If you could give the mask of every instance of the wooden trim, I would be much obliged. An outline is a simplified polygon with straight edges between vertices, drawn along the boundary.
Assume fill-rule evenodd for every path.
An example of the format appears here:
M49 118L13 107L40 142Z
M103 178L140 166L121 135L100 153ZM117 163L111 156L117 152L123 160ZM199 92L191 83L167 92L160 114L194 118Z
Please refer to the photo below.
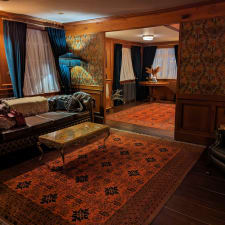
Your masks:
M162 42L153 42L146 44L145 43L143 47L152 46L163 47L161 48L165 47L169 47L167 46L172 47L175 45L179 45L179 39L178 41L174 41Z
M32 97L39 96L48 97L58 95L61 93L59 92L52 92L48 93L43 93L35 95L27 95L23 97Z
M127 47L136 46L144 47L143 46L144 44L143 43L128 41L119 39L109 38L106 37L106 39L112 41L113 45L116 44L121 44Z
M212 144L214 142L215 138L215 136L207 135L206 136L198 133L197 134L192 132L192 133L179 130L180 131L175 131L175 140L180 141L192 143L208 146Z
M67 32L67 35L72 34L84 34L102 32L124 30L131 29L148 27L164 25L196 20L216 17L225 15L225 1L215 1L214 2L210 1L206 1L190 5L152 12L143 13L130 16L129 15L118 17L112 17L71 23L65 23L64 27Z
M43 26L41 26L33 24L27 24L27 28L30 29L32 29L44 31L45 29L45 27Z
M89 90L99 91L103 92L103 86L91 85L72 85L74 89L79 89L86 90L84 89Z
M181 94L177 94L177 99L184 100L193 100L208 101L223 102L225 102L225 97L221 95L193 95Z
M164 25L165 27L169 29L174 31L179 32L179 29L176 28L170 25Z
M2 88L1 87L0 92L3 91L12 91L14 89L10 88Z
M64 27L62 23L57 22L49 20L41 19L39 18L26 15L13 13L2 11L0 11L0 15L1 19L11 20L25 23L38 26L51 27L53 27L63 29Z

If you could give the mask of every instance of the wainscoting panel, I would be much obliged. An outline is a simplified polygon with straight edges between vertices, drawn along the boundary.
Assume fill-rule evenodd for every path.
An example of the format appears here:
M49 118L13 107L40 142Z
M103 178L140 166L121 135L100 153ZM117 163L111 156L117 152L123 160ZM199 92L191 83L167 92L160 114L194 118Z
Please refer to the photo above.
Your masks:
M191 104L186 103L188 104L183 103L182 106L182 126L181 128L185 130L197 131L204 132L209 132L210 130L210 121L207 119L210 118L210 106L208 105L197 105L193 103Z
M215 124L217 128L220 124L225 124L225 106L219 106L217 107L216 108L216 124Z
M73 89L77 91L83 91L90 94L94 99L95 101L94 112L95 116L95 120L97 120L99 122L103 122L104 120L104 110L103 93L103 86L85 85L76 85L78 86L73 86Z
M176 111L177 109L176 117L175 136L175 140L184 141L199 144L209 145L213 142L215 138L216 130L220 125L220 124L225 123L225 102L219 101L209 101L204 99L200 100L194 99L196 100L190 100L177 98L177 102Z

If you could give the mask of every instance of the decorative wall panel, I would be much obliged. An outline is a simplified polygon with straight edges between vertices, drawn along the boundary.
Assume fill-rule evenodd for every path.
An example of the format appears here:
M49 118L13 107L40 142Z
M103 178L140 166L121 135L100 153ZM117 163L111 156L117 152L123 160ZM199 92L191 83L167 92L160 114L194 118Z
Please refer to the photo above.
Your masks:
M225 95L225 17L218 17L209 19L187 22L181 24L180 57L180 75L179 92L180 94L197 95Z
M72 72L72 76L74 81L78 81L79 82L75 85L103 85L104 67L104 33L95 33L97 34L93 34L75 35L76 36L70 35L66 37L66 38L70 51L71 51L76 55L87 61L88 63L82 65L83 69L79 68L73 68L71 72ZM81 73L79 76L79 70L84 76L85 74L84 78L81 78Z

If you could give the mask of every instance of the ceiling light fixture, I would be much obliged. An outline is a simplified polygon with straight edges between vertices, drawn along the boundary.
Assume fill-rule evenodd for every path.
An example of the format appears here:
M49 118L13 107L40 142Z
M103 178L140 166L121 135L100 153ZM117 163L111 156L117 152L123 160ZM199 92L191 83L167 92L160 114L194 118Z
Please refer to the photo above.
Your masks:
M142 36L143 40L150 41L154 39L154 35L144 35Z

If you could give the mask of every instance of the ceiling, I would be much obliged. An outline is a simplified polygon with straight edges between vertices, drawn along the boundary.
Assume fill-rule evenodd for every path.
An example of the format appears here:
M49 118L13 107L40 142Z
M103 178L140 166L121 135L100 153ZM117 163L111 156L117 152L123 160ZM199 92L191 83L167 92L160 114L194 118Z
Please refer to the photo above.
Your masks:
M111 38L129 41L143 43L162 42L174 41L178 41L179 39L179 32L172 29L168 27L164 26L160 26L156 27L147 28L137 29L127 30L111 32L106 32L106 37ZM144 35L154 35L154 40L152 41L144 41L142 37Z
M115 16L133 13L137 13L151 11L176 7L199 2L201 2L204 0L137 0L8 0L0 0L0 10L15 13L28 15L44 19L46 19L64 23L65 22L72 22L91 19L111 16ZM58 14L63 13L65 14Z

